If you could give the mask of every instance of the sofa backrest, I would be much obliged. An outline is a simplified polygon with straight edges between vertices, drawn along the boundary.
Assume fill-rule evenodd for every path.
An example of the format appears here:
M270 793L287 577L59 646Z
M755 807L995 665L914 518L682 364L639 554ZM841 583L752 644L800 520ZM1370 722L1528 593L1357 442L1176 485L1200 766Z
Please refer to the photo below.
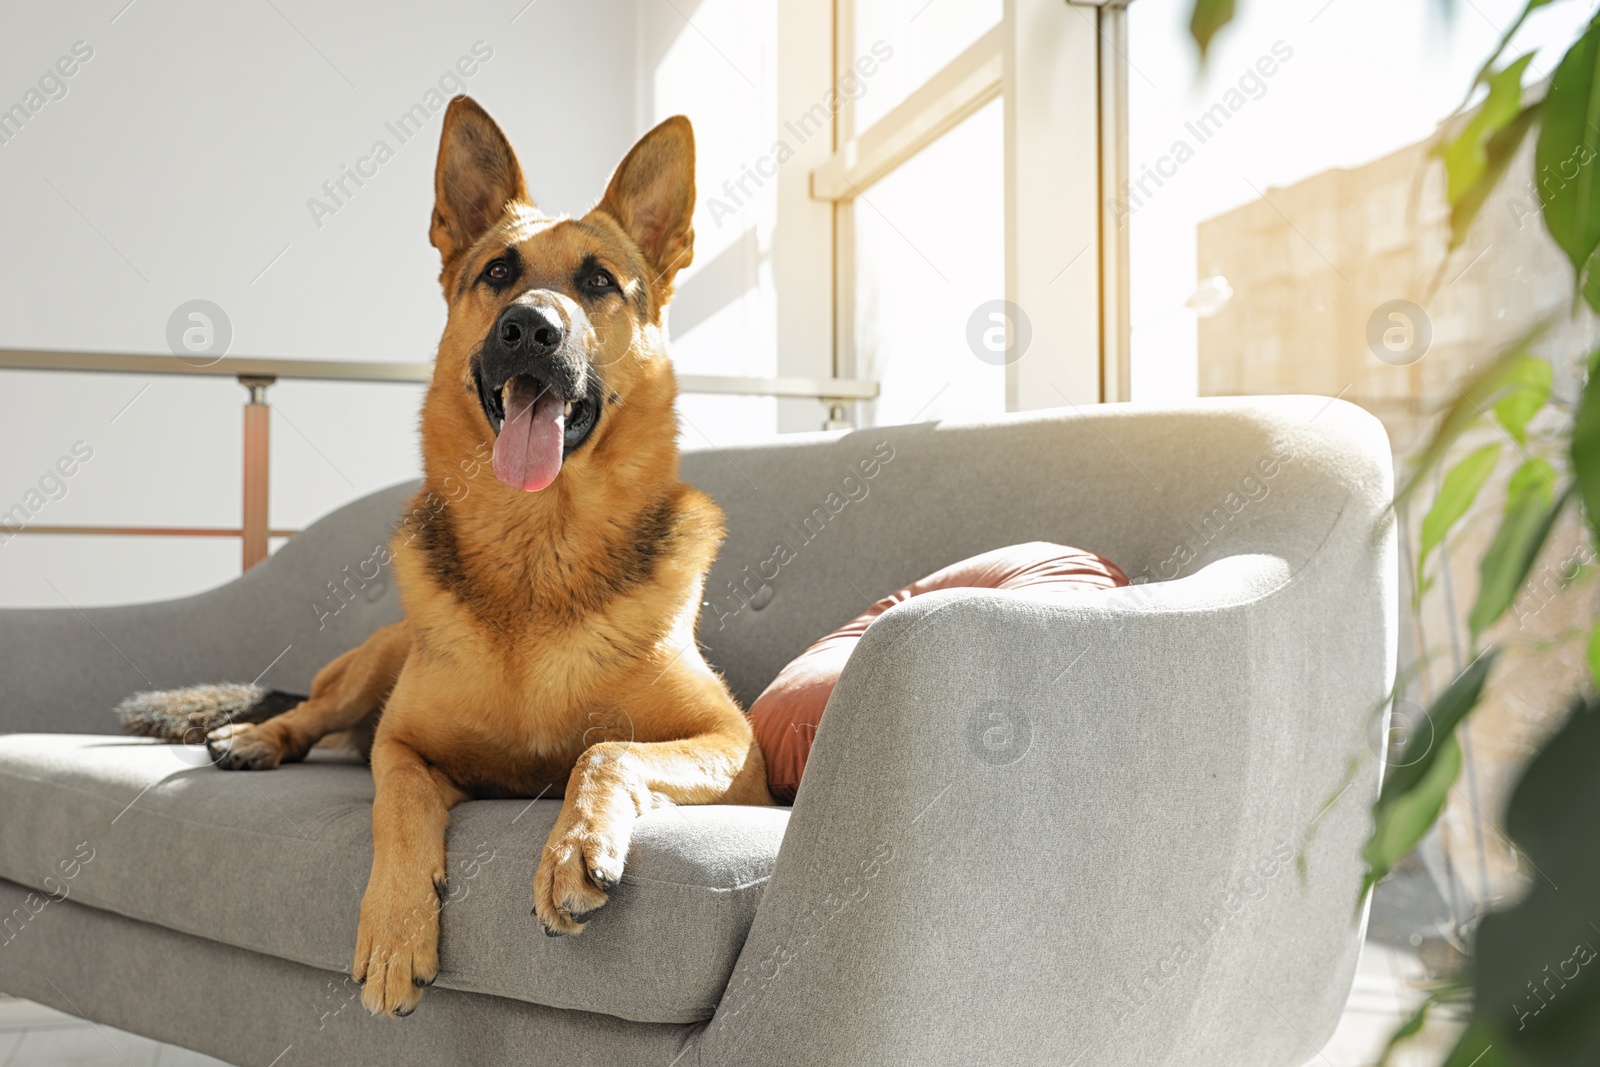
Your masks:
M762 445L686 452L683 477L711 494L728 514L729 534L708 582L698 637L745 707L804 646L865 610L871 602L945 565L996 547L1033 540L1052 541L1098 552L1113 560L1136 582L1176 579L1224 556L1267 552L1297 563L1317 544L1357 481L1388 478L1389 448L1378 422L1355 406L1321 397L1208 399L1166 407L1111 405L1010 415L986 422L925 424L782 437Z
M745 707L804 646L855 616L875 600L942 566L995 547L1032 540L1054 541L1103 553L1137 582L1181 577L1223 556L1265 552L1296 562L1312 551L1357 482L1389 478L1387 442L1377 421L1351 405L1316 396L1204 400L1163 408L1111 405L1013 415L982 423L936 423L784 437L756 446L686 451L683 477L711 494L727 512L729 534L707 583L698 639ZM7 688L0 730L116 731L108 709L133 690L258 677L266 685L303 693L318 668L401 614L391 572L375 562L416 485L410 482L371 494L320 520L242 578L199 595L158 603L89 610L0 610L0 676Z

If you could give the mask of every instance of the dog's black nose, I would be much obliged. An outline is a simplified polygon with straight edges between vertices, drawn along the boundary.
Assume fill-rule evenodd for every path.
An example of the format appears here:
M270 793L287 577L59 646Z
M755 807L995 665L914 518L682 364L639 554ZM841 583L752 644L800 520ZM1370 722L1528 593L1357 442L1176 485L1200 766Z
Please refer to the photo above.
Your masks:
M508 306L501 315L496 328L496 335L506 350L532 356L549 355L561 347L565 336L565 329L560 318L553 309L532 304L518 303Z

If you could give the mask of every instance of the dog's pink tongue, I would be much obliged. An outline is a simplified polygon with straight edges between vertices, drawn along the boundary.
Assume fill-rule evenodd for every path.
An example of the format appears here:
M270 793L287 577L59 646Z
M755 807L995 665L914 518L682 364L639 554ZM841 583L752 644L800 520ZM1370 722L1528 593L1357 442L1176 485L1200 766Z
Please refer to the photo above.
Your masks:
M499 479L512 488L530 491L542 490L551 484L558 475L562 464L565 402L552 390L542 387L534 378L519 374L508 384L504 398L506 419L493 449L493 470Z

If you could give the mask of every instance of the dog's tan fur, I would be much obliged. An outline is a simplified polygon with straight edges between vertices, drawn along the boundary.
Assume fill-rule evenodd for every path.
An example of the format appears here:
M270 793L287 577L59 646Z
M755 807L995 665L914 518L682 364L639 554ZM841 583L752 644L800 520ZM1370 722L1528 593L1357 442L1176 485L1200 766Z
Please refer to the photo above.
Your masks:
M425 485L392 546L406 617L324 668L303 705L263 724L226 727L214 736L228 766L262 768L301 758L321 737L348 729L369 749L376 786L373 866L362 906L353 971L371 1012L408 1015L438 972L438 907L446 883L445 832L450 808L468 797L563 797L562 809L533 875L532 909L547 933L576 934L622 875L633 821L662 804L770 804L763 761L747 720L693 641L703 580L723 536L723 515L708 497L678 480L674 374L666 352L663 314L676 272L692 259L693 137L687 119L671 118L645 136L620 165L599 205L580 219L545 217L530 202L517 159L499 128L471 99L453 100L444 118L430 238L444 261L440 278L450 310L422 420ZM583 336L605 401L600 421L546 490L526 493L499 483L483 462L496 436L477 399L470 360L504 307L531 288L559 306L575 336ZM473 280L510 246L525 268L519 283L500 293ZM590 256L612 273L621 291L598 301L571 281Z

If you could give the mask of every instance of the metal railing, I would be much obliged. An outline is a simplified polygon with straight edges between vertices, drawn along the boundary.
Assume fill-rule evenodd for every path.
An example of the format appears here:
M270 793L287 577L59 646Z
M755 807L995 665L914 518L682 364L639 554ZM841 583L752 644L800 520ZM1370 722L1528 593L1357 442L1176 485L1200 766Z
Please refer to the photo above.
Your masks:
M239 537L242 543L242 567L247 570L267 557L270 537L292 537L298 530L269 528L270 425L266 391L280 379L291 380L426 384L432 379L432 363L366 362L231 357L209 358L44 350L0 349L0 370L24 370L235 378L249 393L243 408L243 483L241 527L202 527L51 525L2 526L6 534L199 537ZM679 374L679 389L683 393L817 399L829 408L824 428L847 428L847 404L877 397L880 388L876 383L850 379L799 377L765 378Z

